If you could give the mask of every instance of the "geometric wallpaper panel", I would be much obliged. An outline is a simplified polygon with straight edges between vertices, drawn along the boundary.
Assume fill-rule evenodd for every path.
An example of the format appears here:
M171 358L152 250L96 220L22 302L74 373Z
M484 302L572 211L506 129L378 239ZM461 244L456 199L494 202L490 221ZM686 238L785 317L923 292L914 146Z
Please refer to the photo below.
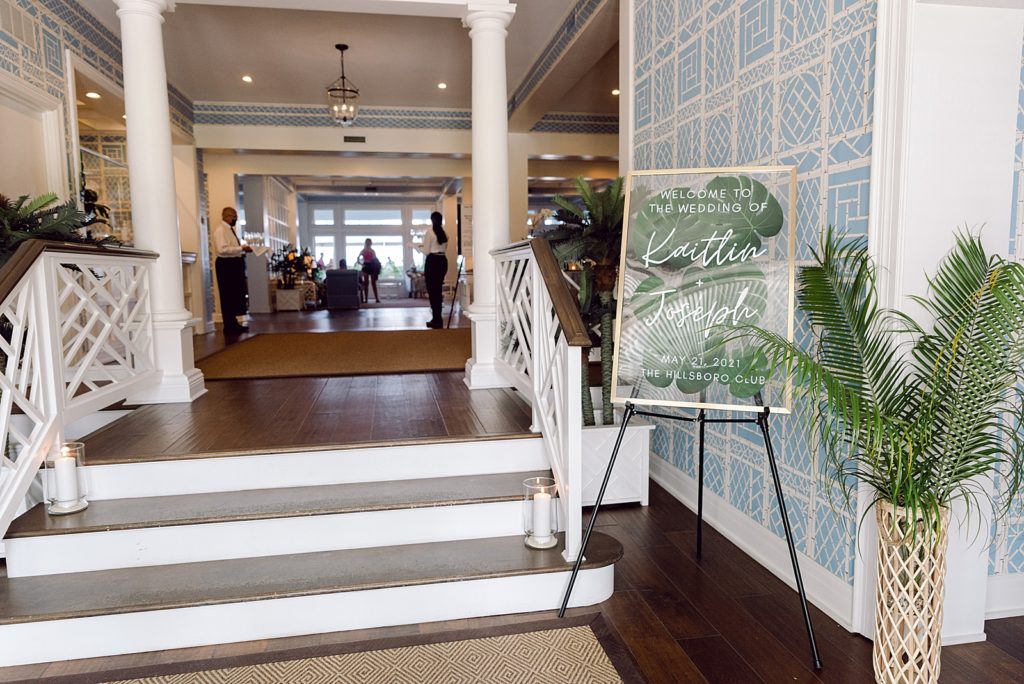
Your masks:
M782 164L798 166L797 240L799 257L807 257L808 246L828 223L853 234L866 234L871 153L876 14L876 0L636 0L634 18L634 105L636 116L632 158L636 169ZM817 451L795 429L794 421L775 417L773 433L797 548L838 577L852 584L856 521L850 511L830 505L830 493L821 491ZM783 536L760 435L746 426L716 426L707 443L706 486L752 519ZM657 420L651 450L691 476L696 476L696 430L670 421ZM798 335L805 343L810 333L804 325Z
M990 569L991 574L1017 574L1024 573L1024 494L1021 494L1009 509L1009 513L996 523ZM1017 130L1015 150L1015 167L1013 197L1010 215L1010 253L1020 261L1024 261L1024 45L1022 47L1020 82L1017 111Z

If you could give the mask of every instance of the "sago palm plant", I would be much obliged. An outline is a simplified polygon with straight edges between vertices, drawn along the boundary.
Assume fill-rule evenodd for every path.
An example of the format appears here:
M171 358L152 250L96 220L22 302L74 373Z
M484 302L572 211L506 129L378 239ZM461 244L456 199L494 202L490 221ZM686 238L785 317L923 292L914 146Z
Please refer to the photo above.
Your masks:
M612 424L614 419L611 397L611 380L613 351L614 297L622 236L624 208L623 180L620 176L600 191L596 191L584 178L575 179L581 203L561 196L555 197L553 201L560 208L555 216L560 225L541 234L551 242L555 256L564 266L570 262L580 264L579 301L581 315L588 326L599 325L602 378L602 424ZM584 425L594 425L593 406L590 397L587 363L584 363L582 378Z
M1022 471L1021 421L1024 373L1024 266L986 253L978 237L962 233L928 282L927 295L914 298L929 320L926 324L878 306L875 269L863 238L846 238L829 229L824 233L813 264L799 269L797 292L799 308L807 315L818 339L814 350L803 350L775 334L752 328L741 333L757 341L775 372L787 373L811 406L807 414L820 435L828 479L844 489L848 501L857 481L873 487L873 505L883 500L907 510L908 528L890 531L898 538L915 535L919 528L931 539L941 534L942 513L958 498L966 499L969 507L984 495L975 478L1002 467L1006 504L1020 490Z

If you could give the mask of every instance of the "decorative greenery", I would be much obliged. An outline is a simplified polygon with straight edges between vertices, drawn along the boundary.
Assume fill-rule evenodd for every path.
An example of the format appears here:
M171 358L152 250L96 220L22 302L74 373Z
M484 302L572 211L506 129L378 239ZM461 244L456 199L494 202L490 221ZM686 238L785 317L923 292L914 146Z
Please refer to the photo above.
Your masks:
M614 420L611 392L613 348L614 295L622 237L624 207L623 178L617 178L600 191L596 191L582 176L575 181L581 198L579 203L561 196L555 197L554 202L560 208L554 216L561 224L550 229L536 232L550 241L555 255L564 267L575 263L579 268L579 303L581 315L588 328L599 325L602 377L602 424L612 424ZM594 425L593 407L590 395L588 365L585 361L583 365L582 389L584 425Z
M101 245L121 243L112 237L95 240L83 234L82 227L86 224L87 216L77 208L72 199L59 204L57 194L48 193L31 200L27 194L14 200L0 194L0 264L5 263L21 243L29 239L44 239Z
M820 435L828 476L850 497L857 481L871 485L875 503L884 500L909 509L909 529L893 530L897 538L913 536L920 525L932 539L941 532L941 512L955 500L965 499L969 509L987 494L974 480L1001 467L1007 505L1020 490L1024 466L1020 428L1024 414L1024 266L986 253L977 235L961 234L928 282L928 296L913 298L932 322L927 328L903 313L880 308L876 291L876 271L864 238L847 238L827 229L812 265L799 269L797 299L819 336L815 351L804 351L775 334L754 327L739 334L760 343L774 371L786 373L814 406L808 414Z
M289 289L293 288L297 280L306 279L320 281L325 278L325 272L314 259L308 248L304 248L301 252L291 244L271 255L270 268L271 272L280 280L282 289Z

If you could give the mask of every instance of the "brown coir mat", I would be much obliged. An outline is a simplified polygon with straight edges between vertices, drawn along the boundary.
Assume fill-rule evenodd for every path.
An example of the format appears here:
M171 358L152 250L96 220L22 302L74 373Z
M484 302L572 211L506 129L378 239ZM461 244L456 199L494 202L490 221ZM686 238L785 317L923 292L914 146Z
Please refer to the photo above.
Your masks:
M196 363L207 379L237 379L310 376L337 376L456 370L463 369L471 353L471 331L468 327L436 330L260 334L232 345Z
M532 684L561 684L568 682L641 684L644 680L627 649L598 613L529 624L394 638L358 643L324 645L298 649L144 667L116 672L118 684L233 684L245 682L301 682L305 684L361 683L416 684L463 682L470 684L493 684L497 682L528 682ZM74 682L73 676L63 681Z

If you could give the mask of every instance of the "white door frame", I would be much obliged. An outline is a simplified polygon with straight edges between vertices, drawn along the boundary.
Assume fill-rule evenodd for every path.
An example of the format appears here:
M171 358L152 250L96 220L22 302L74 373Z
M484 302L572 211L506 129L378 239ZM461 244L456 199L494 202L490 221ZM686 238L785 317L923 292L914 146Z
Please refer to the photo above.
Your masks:
M47 191L56 193L61 200L65 200L69 197L71 189L69 182L67 167L68 161L65 150L65 124L64 103L57 98L4 71L0 71L0 94L39 115L43 138L42 154L44 163Z

